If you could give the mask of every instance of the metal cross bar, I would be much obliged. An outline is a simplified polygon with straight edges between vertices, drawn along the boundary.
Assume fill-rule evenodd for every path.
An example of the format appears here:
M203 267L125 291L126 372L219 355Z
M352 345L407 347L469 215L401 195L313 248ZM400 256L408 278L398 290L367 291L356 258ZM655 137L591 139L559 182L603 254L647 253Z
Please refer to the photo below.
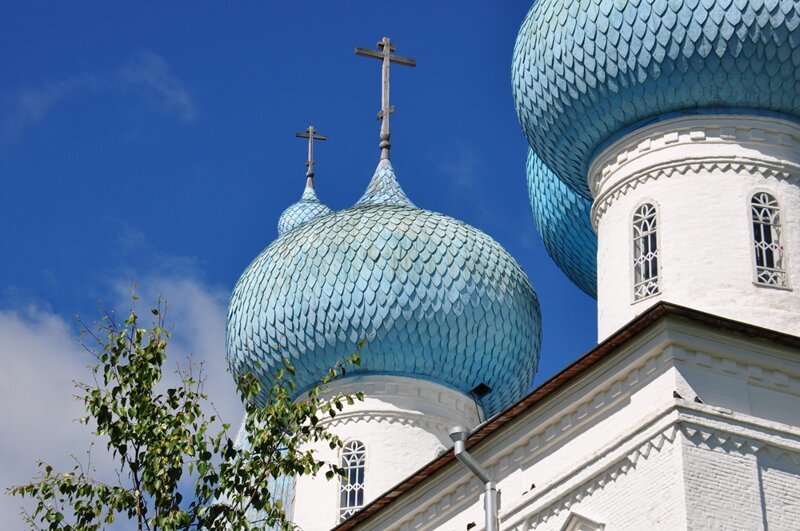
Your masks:
M390 129L389 116L394 110L389 101L390 89L390 63L393 62L412 67L416 66L416 60L411 58L391 54L396 48L387 37L383 37L381 41L377 43L379 50L372 50L361 48L355 48L355 54L382 60L382 100L381 110L378 114L378 118L382 120L380 136L381 159L389 159L390 137Z
M304 138L308 138L308 159L306 163L307 171L306 175L309 179L314 177L314 173L313 167L315 162L313 156L313 146L314 140L327 140L327 137L316 134L316 131L313 125L309 125L305 133L296 133L296 137ZM313 182L309 184L313 186Z
M378 51L357 47L355 53L359 55L367 56L383 60L385 54L381 51ZM416 66L416 59L395 55L390 55L389 57L391 62L395 62L409 66ZM383 48L383 42L379 42L377 46ZM394 51L396 49L393 44L390 49L390 51Z

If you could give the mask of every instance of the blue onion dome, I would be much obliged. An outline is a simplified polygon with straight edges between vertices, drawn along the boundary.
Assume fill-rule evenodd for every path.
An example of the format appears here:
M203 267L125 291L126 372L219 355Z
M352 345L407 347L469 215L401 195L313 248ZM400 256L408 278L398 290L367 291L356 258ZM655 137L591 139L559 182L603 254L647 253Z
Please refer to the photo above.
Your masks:
M668 113L699 112L703 109L777 113L799 117L800 109L800 2L793 0L536 0L523 23L515 46L512 71L513 89L518 115L530 144L545 163L576 192L590 198L585 175L593 155L617 132Z
M382 159L364 196L351 208L320 217L282 235L256 258L236 284L230 304L227 327L227 357L233 372L252 371L268 386L283 357L289 358L295 367L298 393L308 389L338 361L359 350L362 364L349 373L388 374L426 379L469 393L482 383L492 390L480 400L488 416L498 412L525 393L537 369L540 347L541 319L537 296L522 269L498 243L484 233L451 217L414 207L397 182L391 162Z
M597 237L592 227L590 217L591 201L576 193L555 175L541 160L533 150L529 150L527 162L527 177L529 197L532 208L534 220L547 252L556 264L574 284L591 297L596 298L596 279Z
M304 191L299 201L289 206L281 215L278 222L278 234L279 236L318 217L331 213L331 209L319 201L314 188L313 178L309 177Z

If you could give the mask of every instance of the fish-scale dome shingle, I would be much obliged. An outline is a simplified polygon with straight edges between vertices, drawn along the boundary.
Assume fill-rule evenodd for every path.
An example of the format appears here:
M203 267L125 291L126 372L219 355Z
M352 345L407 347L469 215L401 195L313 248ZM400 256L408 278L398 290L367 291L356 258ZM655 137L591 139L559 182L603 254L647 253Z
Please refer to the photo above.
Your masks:
M594 153L615 134L638 123L672 113L724 108L753 112L775 112L800 118L800 2L793 0L537 0L522 25L515 46L512 72L513 92L519 118L531 146L542 159L570 188L590 199L585 173Z
M590 296L596 299L596 285L597 237L591 225L590 217L591 201L576 193L559 179L541 160L533 150L529 150L527 165L527 176L529 197L535 222L548 254L573 283Z
M289 206L281 215L278 222L278 234L279 236L313 219L330 213L332 210L320 202L312 186L307 185L299 201Z
M381 163L370 187L374 198L362 198L356 206L311 221L284 234L263 251L246 270L234 289L228 314L228 360L234 372L255 371L266 386L272 382L272 373L285 356L295 365L298 392L309 388L335 363L360 349L362 363L354 372L385 373L429 379L468 393L482 382L493 390L481 400L487 414L492 415L523 395L532 380L538 364L541 326L539 305L533 287L514 259L494 240L478 230L452 218L412 206L397 184L387 159Z

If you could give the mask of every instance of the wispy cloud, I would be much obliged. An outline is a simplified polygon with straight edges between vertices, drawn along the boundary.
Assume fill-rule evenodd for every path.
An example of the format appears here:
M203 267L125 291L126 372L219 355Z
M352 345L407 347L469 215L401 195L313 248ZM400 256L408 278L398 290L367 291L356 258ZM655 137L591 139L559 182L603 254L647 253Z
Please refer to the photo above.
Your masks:
M110 71L82 74L55 81L36 87L26 87L20 89L8 99L6 108L0 115L0 142L7 143L15 140L29 128L41 123L56 106L72 98L93 92L119 92L133 90L142 97L150 98L155 102L160 112L176 116L182 123L191 123L197 118L198 112L190 93L184 84L173 72L165 60L153 52L143 51L136 54L125 65Z
M72 94L80 90L91 86L86 79L79 77L66 79L40 87L22 89L13 97L8 110L0 122L0 141L7 142L15 139L26 129L35 125L43 120L54 106Z
M474 152L462 143L458 142L451 151L451 155L438 163L438 170L448 178L454 191L462 193L472 193L478 182L477 175L478 159Z
M138 281L143 278L170 278L175 279L182 278L203 279L204 263L196 257L172 254L158 249L144 233L129 224L122 222L117 225L117 238L115 242L122 263L126 264L115 277Z
M479 176L480 160L475 151L461 141L456 141L446 157L438 162L437 169L448 181L451 194L462 206L468 204L475 214L474 220L479 226L486 227L494 223L496 218L497 214L489 209L485 196L484 185Z
M138 54L125 66L119 72L121 80L150 92L156 96L161 105L164 112L176 115L183 123L189 123L195 120L197 116L197 110L188 91L180 79L175 76L163 58L151 52L145 51Z
M70 453L85 462L85 452L92 438L89 428L73 421L84 414L82 404L71 398L75 393L73 381L90 381L91 375L87 367L96 361L75 340L76 326L48 309L32 306L24 309L0 311L0 357L4 365L0 375L0 416L3 420L5 437L0 438L0 529L20 528L19 499L4 495L5 487L30 480L36 474L36 461L43 458L59 470L70 470L73 464ZM140 315L148 316L147 308L161 293L168 301L167 321L173 333L169 348L168 367L171 371L179 362L185 364L187 354L192 354L194 362L203 364L206 381L205 389L222 418L236 426L242 411L225 359L225 325L227 290L209 285L195 278L152 274L139 278ZM111 307L117 308L122 315L130 306L128 279L114 281ZM93 451L92 459L100 477L113 480L113 468L101 441ZM166 383L177 383L172 373L165 376Z

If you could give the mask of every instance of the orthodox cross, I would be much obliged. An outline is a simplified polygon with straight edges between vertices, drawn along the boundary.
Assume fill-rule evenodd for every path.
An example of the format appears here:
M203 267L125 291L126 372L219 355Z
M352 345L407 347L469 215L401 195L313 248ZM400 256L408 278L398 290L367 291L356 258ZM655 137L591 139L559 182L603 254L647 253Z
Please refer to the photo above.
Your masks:
M313 125L309 125L305 133L296 133L296 137L304 138L308 138L308 160L306 163L307 170L306 174L308 181L308 185L313 186L314 166L315 162L313 156L313 146L314 140L327 140L327 137L316 134L316 130Z
M415 67L416 63L415 59L394 55L391 52L395 51L395 46L388 37L383 37L381 41L377 43L379 50L373 50L361 48L355 48L355 54L375 58L382 60L382 106L381 110L378 114L378 119L382 120L380 136L381 159L389 159L390 137L390 131L389 116L395 109L389 104L390 80L390 63L393 62L400 64Z

